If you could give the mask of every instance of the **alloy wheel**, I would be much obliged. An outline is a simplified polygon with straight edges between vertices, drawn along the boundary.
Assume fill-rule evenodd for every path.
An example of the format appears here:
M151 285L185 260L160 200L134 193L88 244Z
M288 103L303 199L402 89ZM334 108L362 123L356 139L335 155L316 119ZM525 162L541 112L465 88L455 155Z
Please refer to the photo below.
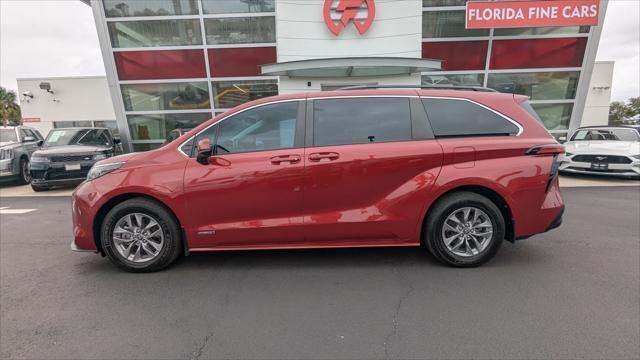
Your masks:
M21 164L21 173L24 183L30 183L31 179L31 177L29 169L29 165L28 161L22 161Z
M165 235L162 227L156 219L144 213L131 213L124 216L117 221L114 228L112 237L114 246L119 254L127 260L136 263L142 263L150 261L157 257L163 248Z
M455 210L447 217L443 224L442 233L442 238L447 249L451 253L461 257L469 257L476 256L487 248L491 242L494 227L491 218L481 209L474 207L464 207Z

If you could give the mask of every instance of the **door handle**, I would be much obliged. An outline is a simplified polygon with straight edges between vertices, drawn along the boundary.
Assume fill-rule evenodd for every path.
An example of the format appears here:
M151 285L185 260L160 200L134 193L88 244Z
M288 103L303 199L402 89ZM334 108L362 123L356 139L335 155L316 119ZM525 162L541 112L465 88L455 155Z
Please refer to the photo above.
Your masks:
M338 159L339 158L339 154L335 152L322 152L318 153L313 153L309 155L309 160L317 162L322 160L323 159L328 159L329 161L333 161Z
M299 155L280 155L282 156L277 156L273 157L270 159L272 164L274 165L278 165L285 162L290 162L288 163L294 164L300 162L301 158Z

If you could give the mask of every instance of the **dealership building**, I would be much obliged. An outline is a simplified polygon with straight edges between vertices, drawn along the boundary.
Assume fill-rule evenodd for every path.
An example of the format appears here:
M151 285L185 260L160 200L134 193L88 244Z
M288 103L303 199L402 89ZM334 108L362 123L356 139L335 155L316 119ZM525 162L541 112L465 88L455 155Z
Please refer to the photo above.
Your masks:
M594 90L591 81L607 0L574 0L599 4L597 25L491 28L466 28L466 0L81 0L92 7L106 70L108 87L120 136L128 149L139 151L159 147L169 130L176 128L190 128L228 109L252 100L277 94L334 89L354 85L466 86L491 88L501 92L527 95L549 131L559 138L578 127L585 115L587 96ZM605 96L591 95L601 102L610 94L610 84L598 88Z

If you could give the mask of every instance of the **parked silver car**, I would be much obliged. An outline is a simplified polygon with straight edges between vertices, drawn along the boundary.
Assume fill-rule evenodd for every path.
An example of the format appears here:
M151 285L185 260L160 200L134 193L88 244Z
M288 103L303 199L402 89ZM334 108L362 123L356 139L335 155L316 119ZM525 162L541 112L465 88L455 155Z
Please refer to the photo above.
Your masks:
M28 184L31 180L29 169L29 163L33 152L39 149L43 142L43 138L39 131L33 128L22 126L17 126L13 127L0 127L0 180L16 180L22 184Z
M559 168L561 173L575 173L640 178L640 134L637 128L630 126L616 126L614 127L584 127L577 130L564 145L566 149L565 157Z

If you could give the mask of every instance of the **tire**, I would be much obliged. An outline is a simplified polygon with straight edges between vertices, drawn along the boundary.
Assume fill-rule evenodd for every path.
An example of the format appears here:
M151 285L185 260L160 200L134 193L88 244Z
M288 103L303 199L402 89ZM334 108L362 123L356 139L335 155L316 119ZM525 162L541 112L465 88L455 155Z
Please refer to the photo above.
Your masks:
M429 210L423 232L423 241L429 251L435 258L444 263L456 267L473 267L481 265L493 258L499 249L505 237L505 223L503 215L497 206L489 199L476 193L460 191L447 195L441 199ZM489 228L485 225L489 221L493 232L489 235ZM478 226L465 227L467 222ZM469 221L464 221L465 214L468 214ZM446 241L444 236L453 240ZM477 214L477 219L471 219ZM455 219L459 220L458 224Z
M48 186L34 185L32 182L31 187L34 192L38 192L47 191L51 189Z
M153 272L163 269L176 260L182 251L181 238L178 223L171 212L158 202L144 198L135 198L120 203L108 212L101 227L101 242L103 251L114 265L128 272ZM151 219L158 224L150 228L149 232L155 233L161 229L161 234L153 237L142 237L143 232L139 232L145 226L145 219L149 220L146 224L151 224ZM138 240L133 241L129 240L119 241L114 239L114 231L119 226L119 231L115 233L115 237L135 237L134 232L138 233ZM157 250L155 254L146 251L146 249ZM137 224L138 219L142 219L142 224ZM158 251L156 246L160 246Z
M29 170L29 161L28 159L24 157L20 159L20 169L19 167L20 172L18 176L17 184L24 185L31 183L31 176Z

